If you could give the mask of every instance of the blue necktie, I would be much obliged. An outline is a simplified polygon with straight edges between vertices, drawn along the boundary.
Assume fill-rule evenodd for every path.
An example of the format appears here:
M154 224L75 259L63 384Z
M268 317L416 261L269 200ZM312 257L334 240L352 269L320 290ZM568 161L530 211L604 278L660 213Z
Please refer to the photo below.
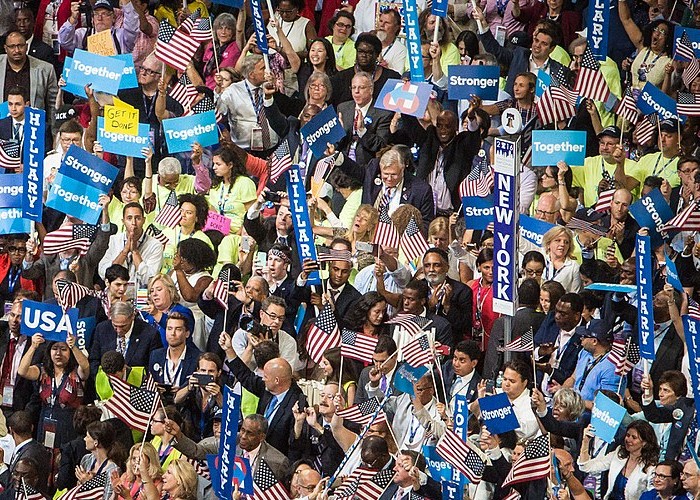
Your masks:
M265 419L269 420L272 414L275 410L277 406L277 396L273 396L269 403L265 412L264 417Z

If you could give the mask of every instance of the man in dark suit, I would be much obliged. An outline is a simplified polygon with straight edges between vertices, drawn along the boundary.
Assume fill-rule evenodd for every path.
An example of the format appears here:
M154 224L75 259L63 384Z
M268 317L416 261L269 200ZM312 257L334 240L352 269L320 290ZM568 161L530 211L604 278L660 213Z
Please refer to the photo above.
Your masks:
M29 104L29 90L18 86L12 86L7 92L7 99L9 115L0 119L0 140L20 145L20 154L22 154L24 142L25 109Z
M540 26L534 35L530 49L517 46L510 48L502 47L495 39L482 12L478 9L473 15L481 24L479 38L483 45L486 52L492 53L503 67L509 68L505 91L513 96L513 84L518 74L530 71L531 62L537 67L543 69L550 75L563 73L568 76L568 69L549 57L556 47L558 42L556 30L548 26Z
M111 308L111 320L104 321L97 325L93 337L89 353L92 377L96 375L103 354L108 351L116 350L123 355L128 366L148 366L150 356L153 351L162 347L159 332L146 322L136 317L134 306L128 302L115 302Z
M476 342L469 340L464 340L455 345L451 362L442 364L442 379L444 383L444 392L447 396L451 405L455 395L464 395L469 403L475 400L478 396L477 387L482 378L476 369L481 353L479 346Z
M671 190L670 201L670 205L673 213L676 214L687 208L689 203L696 197L696 189L695 178L696 174L700 169L700 161L693 157L683 157L678 160L677 167L677 172L681 182L680 186L675 187Z
M427 306L428 300L428 284L423 280L413 279L406 284L401 296L401 313L423 316L432 321L430 328L435 328L435 340L440 343L451 347L455 344L451 324L444 318L433 313L428 312ZM395 324L393 330L394 330L393 337L399 344L404 345L398 339L397 331L401 329Z
M26 7L22 7L15 10L15 26L18 32L25 37L29 44L28 55L48 63L57 68L58 66L58 60L53 48L43 41L40 37L34 36L35 23L35 16L30 8ZM57 70L57 75L61 72Z
M379 150L386 146L392 117L392 113L373 107L373 83L370 73L360 72L355 75L352 80L352 101L343 102L337 106L338 115L341 123L346 133L346 137L339 143L339 148L349 157L361 165L365 165L373 158Z
M362 370L358 378L358 384L354 403L358 404L374 397L378 397L381 401L387 393L396 396L403 394L403 392L396 389L394 385L394 381L399 364L397 361L397 346L394 340L390 337L381 335L378 340L374 350L373 359L373 364L366 367Z
M41 444L32 438L33 429L33 425L31 417L29 413L25 411L16 411L7 421L9 433L11 434L15 445L15 449L13 454L9 461L8 469L0 475L0 483L5 489L10 485L12 474L19 460L26 458L31 458L35 460L38 466L38 489L43 493L48 493L48 480L50 468L51 456L50 452Z
M341 153L336 160L336 166L345 173L363 183L362 204L369 204L380 210L387 209L390 215L402 204L412 205L420 211L422 216L424 233L427 234L428 226L435 216L433 193L431 187L424 181L405 171L410 161L410 149L404 146L394 146L383 154L380 159L373 158L368 164L359 164Z
M38 480L38 464L32 457L25 457L18 460L14 468L9 487L0 493L0 500L16 500L19 498L31 498L35 500L42 500L46 498L45 496L33 496L34 490L39 491Z
M220 337L220 344L226 355L226 363L232 375L236 377L244 388L259 398L257 414L262 415L274 432L270 432L266 437L267 443L286 456L289 451L289 443L293 435L294 423L294 416L292 410L295 404L302 408L306 407L306 400L301 390L292 377L292 369L289 363L283 358L276 358L269 361L264 365L262 378L254 374L248 367L236 354L232 347L231 338L227 333L222 333Z
M379 500L389 500L398 499L400 500L412 498L416 495L420 498L432 500L442 500L442 488L441 484L433 479L428 475L426 484L421 484L419 475L413 471L414 467L424 474L426 473L426 461L422 454L412 450L401 450L400 454L396 457L396 462L393 468L395 474L392 482L384 491L379 498Z

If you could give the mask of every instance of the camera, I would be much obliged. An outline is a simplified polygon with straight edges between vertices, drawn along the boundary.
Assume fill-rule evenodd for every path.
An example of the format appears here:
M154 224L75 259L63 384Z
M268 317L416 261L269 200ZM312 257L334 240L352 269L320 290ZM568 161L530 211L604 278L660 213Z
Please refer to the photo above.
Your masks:
M84 15L88 30L92 29L92 5L89 0L81 0L78 7L78 10L80 14Z
M254 335L255 336L266 336L270 334L271 329L267 326L262 325L251 316L245 316L241 318L239 325L241 329Z
M281 200L281 196L275 192L269 191L264 193L264 196L265 200L274 203L279 203Z

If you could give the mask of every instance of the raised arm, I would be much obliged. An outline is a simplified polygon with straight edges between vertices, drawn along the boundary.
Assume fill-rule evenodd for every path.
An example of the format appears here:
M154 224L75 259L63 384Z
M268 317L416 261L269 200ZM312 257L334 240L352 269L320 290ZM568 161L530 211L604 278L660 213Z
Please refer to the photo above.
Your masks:
M632 18L630 8L626 0L620 0L618 3L619 18L629 38L638 50L643 49L643 34Z
M17 373L20 376L28 380L35 381L39 379L41 372L39 367L32 364L32 360L35 353L38 348L45 340L41 334L36 334L32 336L30 347L23 356L20 362ZM89 362L88 364L88 374L89 372Z

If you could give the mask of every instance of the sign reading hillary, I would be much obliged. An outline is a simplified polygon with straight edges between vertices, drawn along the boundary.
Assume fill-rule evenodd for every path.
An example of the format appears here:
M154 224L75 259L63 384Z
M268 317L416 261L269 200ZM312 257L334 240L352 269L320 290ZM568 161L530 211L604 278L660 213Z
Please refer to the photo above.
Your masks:
M113 59L119 60L124 62L124 66L120 83L120 89L126 89L138 87L137 75L132 54L119 54L110 57Z
M23 164L23 182L22 211L25 218L38 222L42 221L43 183L43 163L45 148L45 118L46 114L44 110L26 107L25 114Z
M37 302L26 299L22 301L22 319L20 329L20 333L29 337L37 333L43 335L46 341L54 341L65 342L68 333L75 335L75 328L78 317L78 308L69 309L66 314L59 305Z
M218 498L230 498L233 490L233 485L234 465L233 460L235 456L238 430L238 424L241 402L241 395L235 393L233 389L229 386L225 386L223 395L222 426L220 435L219 456L219 466L221 491Z
M678 116L677 107L677 102L649 82L647 82L640 93L637 100L637 105L642 114L646 115L655 113L658 114L661 120L669 119L673 118L682 120L680 121L685 123L685 117Z
M251 0L250 2L253 24L255 30L256 42L258 47L264 55L269 53L269 48L267 40L267 32L263 15L261 0Z
M375 102L375 107L393 112L398 112L404 114L422 118L429 101L432 88L430 84L423 82L413 82L394 79L388 79Z
M24 189L22 183L23 174L2 174L0 177L0 207L5 208L22 208L23 204L23 195Z
M685 338L689 359L689 369L691 377L692 387L692 394L695 400L696 410L696 420L700 426L700 333L700 321L688 315L682 317L684 326Z
M515 305L517 301L517 285L518 281L517 266L518 238L518 206L519 188L517 180L520 160L519 142L495 138L495 157L494 172L495 176L494 205L494 269L493 308L494 312L513 316L515 312Z
M651 257L652 249L650 237L637 234L635 250L636 256L636 268L638 324L640 355L642 359L646 359L653 363L655 357L654 334L653 302L652 281L652 264Z
M613 401L601 392L598 392L595 397L591 417L591 424L594 428L595 435L607 443L612 443L626 413L626 409Z
M316 251L306 196L306 191L302 180L300 176L298 165L293 165L291 169L285 172L289 200L298 252L300 263L307 259L317 261ZM309 276L306 282L307 285L322 285L321 279L318 271L313 271Z
M116 133L105 130L104 117L98 117L98 140L103 147L105 151L112 153L130 157L145 158L141 151L144 148L148 148L150 144L149 134L150 128L148 124L138 123L138 135L131 135L123 133Z
M49 189L45 205L58 211L70 215L90 224L97 224L101 214L101 208L99 204L99 198L104 192L91 186L76 180L63 174L58 173L55 178Z
M674 29L674 37L673 48L677 47L678 43L685 31L696 57L700 57L700 29L694 29L686 27L677 24ZM688 59L679 54L674 49L673 53L676 60L687 61Z
M83 87L86 85L91 84L93 90L97 91L101 91L112 95L116 95L120 87L124 66L124 61L110 57L97 55L80 49L75 49L71 63L70 70L67 75L67 83Z
M587 41L592 53L597 60L603 61L607 58L608 46L608 33L610 9L610 0L593 0L588 7Z
M215 112L212 110L204 113L200 113L188 116L163 120L163 132L165 136L168 150L172 154L182 152L190 151L192 147L192 143L196 141L203 147L210 146L218 144L219 139L215 116Z
M29 220L23 218L21 208L0 208L0 235L26 233L30 233L31 229Z
M493 194L486 197L462 197L462 204L464 213L466 228L470 229L485 230L489 224L494 223L494 217Z
M59 173L92 187L103 193L107 193L111 189L112 185L118 174L118 169L105 161L89 153L83 149L75 145L71 145L64 157L59 169Z
M504 392L496 395L487 396L478 400L481 411L481 417L490 433L495 434L499 434L519 428L520 425L508 397Z
M473 94L484 100L496 100L498 97L500 69L498 66L470 65L452 65L448 67L448 93L449 99L469 99Z
M402 0L403 6L404 27L406 38L406 43L411 81L416 82L425 82L422 52L421 47L420 30L418 20L418 9L416 4L416 0Z
M556 225L525 215L519 215L520 237L538 246L542 246L543 237L546 232Z
M586 131L536 130L532 132L532 166L548 166L556 164L557 161L563 161L570 165L583 165L586 155Z
M648 194L630 206L629 211L640 226L648 228L650 233L652 246L656 247L662 243L661 229L664 224L675 215L657 187Z
M335 110L332 106L329 106L321 112L316 115L305 125L300 130L301 134L316 158L321 158L324 154L328 143L335 144L347 135ZM345 119L351 120L352 116Z

